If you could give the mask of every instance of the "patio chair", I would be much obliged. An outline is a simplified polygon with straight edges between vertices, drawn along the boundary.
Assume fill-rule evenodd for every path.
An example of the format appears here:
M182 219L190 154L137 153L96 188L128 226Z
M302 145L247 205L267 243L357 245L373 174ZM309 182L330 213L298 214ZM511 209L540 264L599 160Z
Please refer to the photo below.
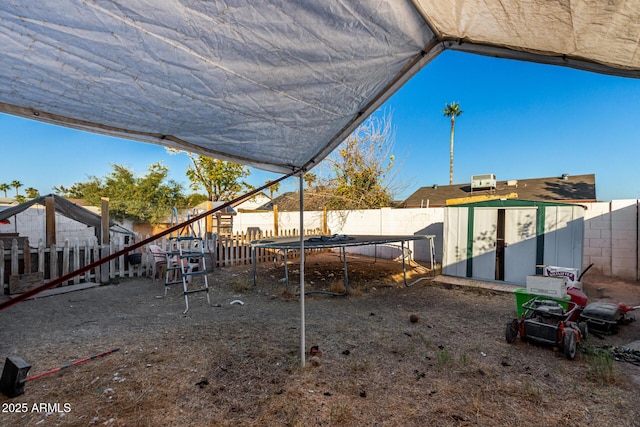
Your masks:
M153 244L148 246L153 256L152 267L152 280L155 281L156 277L163 278L166 270L167 264L167 255L165 251L158 245Z

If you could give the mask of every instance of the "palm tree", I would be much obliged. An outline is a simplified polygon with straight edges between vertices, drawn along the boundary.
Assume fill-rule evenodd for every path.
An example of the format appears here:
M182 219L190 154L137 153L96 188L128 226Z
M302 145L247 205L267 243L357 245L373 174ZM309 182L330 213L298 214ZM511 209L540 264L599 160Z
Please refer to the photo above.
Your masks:
M7 191L10 187L11 188L9 184L3 183L1 184L0 185L0 191L2 191L4 192L4 196L6 199L7 195Z
M30 187L24 190L28 198L36 198L40 196L39 191L36 189L32 187Z
M10 183L11 187L15 188L16 192L16 198L18 195L18 188L22 186L23 184L19 181L15 180Z
M306 184L308 189L311 189L314 184L315 184L317 180L317 176L310 172L308 172L303 175L303 180L304 180Z
M450 148L450 180L449 184L452 185L453 179L453 156L454 138L455 118L461 115L464 112L460 109L458 102L447 104L443 110L444 115L451 118Z
M273 195L274 193L279 191L280 187L280 183L279 182L270 186L268 189L270 196L270 200L273 201ZM268 181L264 184L267 184L272 181Z

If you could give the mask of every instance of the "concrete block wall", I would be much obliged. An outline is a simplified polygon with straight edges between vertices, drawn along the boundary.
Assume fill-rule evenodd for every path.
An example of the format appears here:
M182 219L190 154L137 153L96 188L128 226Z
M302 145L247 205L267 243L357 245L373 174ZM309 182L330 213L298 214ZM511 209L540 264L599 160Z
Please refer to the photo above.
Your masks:
M609 202L602 202L587 204L584 220L585 227L584 234L584 250L583 263L585 267L593 263L592 269L605 275L635 280L639 280L639 257L638 250L639 244L638 231L639 227L638 210L638 199L616 200Z
M583 263L585 268L592 263L594 263L592 269L608 276L611 276L611 224L610 207L609 203L593 203L587 205L587 210L585 213L584 228L584 242Z
M613 276L638 279L637 275L638 269L638 227L637 200L617 200L611 202L611 272Z

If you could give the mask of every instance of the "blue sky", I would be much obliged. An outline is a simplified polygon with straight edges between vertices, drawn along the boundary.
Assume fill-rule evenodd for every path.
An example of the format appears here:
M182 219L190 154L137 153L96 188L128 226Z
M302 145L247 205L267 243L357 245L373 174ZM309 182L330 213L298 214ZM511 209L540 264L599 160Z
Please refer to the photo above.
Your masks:
M399 166L396 184L400 185L396 198L402 200L421 186L449 183L449 143L450 121L441 113L446 103L459 102L463 113L456 121L454 156L454 183L469 183L471 175L493 173L500 180L534 178L595 173L597 198L603 201L640 198L640 80L609 76L565 68L446 51L428 65L393 96L381 109L391 113L395 136L394 152ZM150 164L160 161L169 167L172 178L188 187L185 171L189 162L186 154L168 155L164 147L82 132L0 114L0 144L2 156L0 183L22 182L21 194L27 186L37 188L41 194L52 193L52 186L69 186L90 176L102 177L110 172L112 164L126 165L143 175ZM249 182L257 186L279 175L253 169ZM281 190L296 189L296 181L290 180Z

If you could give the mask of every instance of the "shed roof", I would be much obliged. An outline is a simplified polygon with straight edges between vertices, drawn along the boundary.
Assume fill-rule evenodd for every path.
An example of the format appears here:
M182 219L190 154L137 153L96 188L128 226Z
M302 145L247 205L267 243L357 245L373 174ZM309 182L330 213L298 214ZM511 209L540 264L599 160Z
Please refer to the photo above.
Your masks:
M273 210L274 205L277 205L279 211L299 211L300 201L300 192L286 192L274 198L274 199L260 207L256 210ZM320 211L324 209L331 196L324 192L317 192L310 190L304 190L304 211Z
M496 200L491 200L476 202L459 204L446 207L450 208L467 207L476 207L481 208L485 207L490 208L506 208L529 207L556 206L582 207L585 209L587 207L573 203L550 202L546 201L518 200L512 199L494 199Z

